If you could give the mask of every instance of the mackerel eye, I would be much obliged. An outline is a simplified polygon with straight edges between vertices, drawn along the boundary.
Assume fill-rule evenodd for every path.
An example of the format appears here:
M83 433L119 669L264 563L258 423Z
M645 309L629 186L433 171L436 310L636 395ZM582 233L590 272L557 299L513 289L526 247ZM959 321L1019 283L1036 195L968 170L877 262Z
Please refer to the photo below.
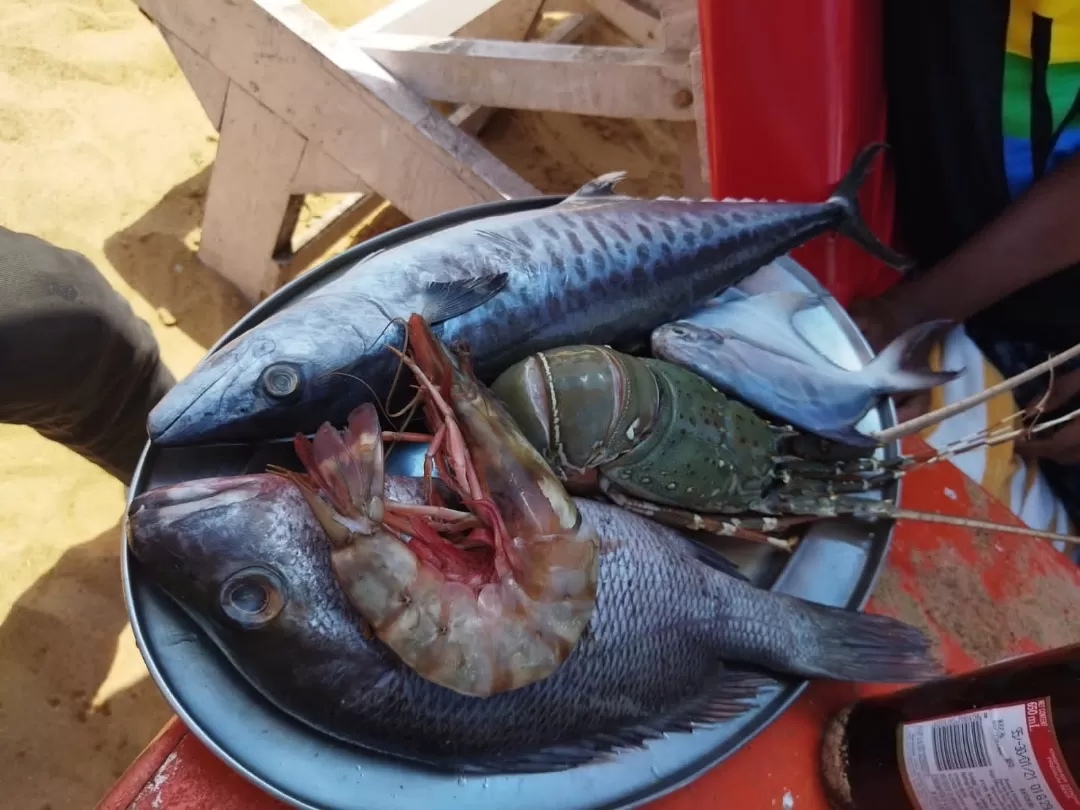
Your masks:
M222 584L219 597L221 607L226 616L241 627L249 629L263 626L274 619L282 610L286 602L286 596L283 583L276 573L258 566L237 571Z
M285 363L276 363L266 368L262 375L262 385L267 394L276 399L287 399L293 397L299 392L301 385L301 376L299 370L291 364Z

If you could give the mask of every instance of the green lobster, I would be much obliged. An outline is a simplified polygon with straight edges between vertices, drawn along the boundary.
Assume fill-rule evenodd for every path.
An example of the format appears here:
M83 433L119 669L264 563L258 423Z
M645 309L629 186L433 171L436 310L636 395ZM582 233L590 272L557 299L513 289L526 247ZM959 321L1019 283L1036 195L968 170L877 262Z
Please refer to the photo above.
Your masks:
M956 523L947 516L911 512L883 499L873 500L855 495L880 488L923 459L903 457L887 461L874 457L877 447L850 447L770 422L751 407L728 397L694 372L661 360L627 355L604 346L576 345L535 354L505 370L491 386L526 436L569 488L598 487L616 504L675 527L763 542L790 550L795 543L775 535L823 516L902 517Z

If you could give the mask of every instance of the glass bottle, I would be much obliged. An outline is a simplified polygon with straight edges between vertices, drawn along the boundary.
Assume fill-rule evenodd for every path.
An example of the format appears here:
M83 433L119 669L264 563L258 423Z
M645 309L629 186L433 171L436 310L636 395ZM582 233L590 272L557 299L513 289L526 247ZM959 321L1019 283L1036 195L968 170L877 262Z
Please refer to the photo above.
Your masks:
M986 667L855 702L832 717L825 731L822 752L822 773L830 803L837 810L1080 810L1080 790L1075 779L1080 775L1080 643L1043 652L1009 658Z

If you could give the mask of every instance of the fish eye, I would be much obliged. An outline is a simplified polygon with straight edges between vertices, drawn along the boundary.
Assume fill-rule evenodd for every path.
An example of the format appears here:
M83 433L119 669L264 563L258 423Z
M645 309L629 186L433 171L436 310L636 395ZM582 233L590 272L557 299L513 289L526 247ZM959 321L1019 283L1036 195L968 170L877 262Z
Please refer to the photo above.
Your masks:
M258 566L241 570L231 575L222 585L219 598L221 607L227 617L244 628L255 628L272 621L280 612L287 601L283 582L278 575L267 569Z
M268 395L276 399L289 399L299 392L302 380L299 369L291 363L276 363L267 367L263 372L261 379L263 388Z

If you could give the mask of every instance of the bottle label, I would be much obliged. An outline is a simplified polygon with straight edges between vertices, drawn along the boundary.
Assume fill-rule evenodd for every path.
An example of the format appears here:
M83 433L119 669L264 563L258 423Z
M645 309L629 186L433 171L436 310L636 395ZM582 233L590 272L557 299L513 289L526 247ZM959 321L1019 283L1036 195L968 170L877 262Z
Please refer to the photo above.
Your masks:
M902 725L898 729L902 775L911 803L918 810L1080 810L1080 790L1068 769L1054 730L1049 697L985 708Z

